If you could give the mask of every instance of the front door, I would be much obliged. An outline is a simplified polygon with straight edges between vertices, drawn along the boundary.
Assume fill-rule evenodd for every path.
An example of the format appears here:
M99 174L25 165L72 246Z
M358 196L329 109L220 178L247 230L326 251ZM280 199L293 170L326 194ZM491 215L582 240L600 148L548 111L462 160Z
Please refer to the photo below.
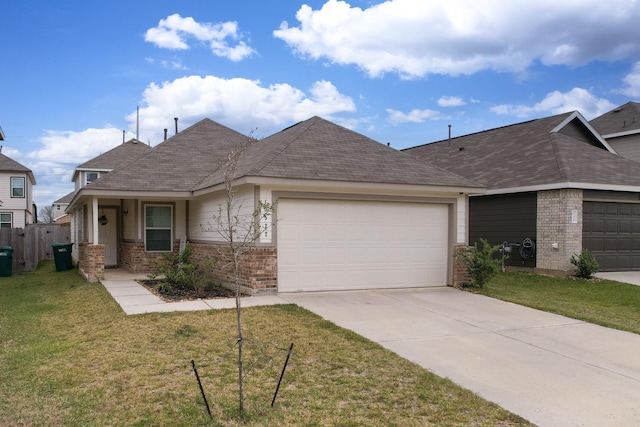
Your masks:
M105 255L104 262L106 267L113 267L118 265L117 240L117 208L101 208L98 215L99 229L99 244L105 245Z

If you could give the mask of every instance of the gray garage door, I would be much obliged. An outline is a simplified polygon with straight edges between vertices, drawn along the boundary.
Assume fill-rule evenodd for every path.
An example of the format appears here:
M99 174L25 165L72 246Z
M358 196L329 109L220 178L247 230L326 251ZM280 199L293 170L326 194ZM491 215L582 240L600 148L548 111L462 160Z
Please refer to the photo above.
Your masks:
M640 270L640 204L629 203L585 201L583 205L583 248L590 250L598 262L602 271L633 270Z

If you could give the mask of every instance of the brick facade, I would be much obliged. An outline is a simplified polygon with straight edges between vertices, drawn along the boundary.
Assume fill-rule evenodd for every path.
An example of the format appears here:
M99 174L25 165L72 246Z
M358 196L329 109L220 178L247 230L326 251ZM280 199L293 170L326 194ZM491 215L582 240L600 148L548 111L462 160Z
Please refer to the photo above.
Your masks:
M244 256L240 263L240 285L244 290L252 293L277 291L277 249L273 247L255 247L252 251ZM228 285L234 283L233 268L229 260L230 249L225 245L189 242L189 246L192 250L192 260L202 266L207 265L209 260L216 259L217 261L207 267L213 279L218 282Z
M104 260L105 248L103 244L93 244L84 242L78 244L79 255L78 268L81 275L89 282L95 282L104 279Z
M469 246L463 245L459 245L454 248L453 271L453 285L456 286L466 283L470 283L472 280L470 276L467 271L467 265L465 261L461 258L460 254L474 248Z
M251 293L277 290L277 250L273 247L257 247L244 257L240 265L240 283L244 291ZM224 245L205 243L198 243L190 242L189 245L192 251L191 261L209 270L212 279L217 282L229 285L234 283L232 266L227 260L230 249ZM144 242L121 242L120 267L132 273L151 273L157 270L156 261L162 261L163 257L162 253L149 253L144 251ZM179 243L174 243L174 253L179 252ZM210 263L211 259L217 259L216 263Z
M570 275L573 271L573 267L570 263L571 256L575 253L580 253L582 249L582 216L583 194L582 190L572 189L538 191L537 206L536 272L557 275Z
M144 242L133 242L123 241L120 245L120 267L132 273L151 273L157 270L155 262L163 260L163 254L155 252L145 252ZM173 248L174 253L179 252L179 243L174 243Z

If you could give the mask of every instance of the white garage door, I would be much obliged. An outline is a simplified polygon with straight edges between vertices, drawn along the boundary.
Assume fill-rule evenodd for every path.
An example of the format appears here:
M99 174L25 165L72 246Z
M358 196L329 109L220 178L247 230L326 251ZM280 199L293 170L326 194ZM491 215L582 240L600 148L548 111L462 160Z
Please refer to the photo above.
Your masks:
M278 290L282 292L364 289L434 286L446 285L448 253L448 206L443 204L397 203L391 202L316 200L280 199L277 206Z

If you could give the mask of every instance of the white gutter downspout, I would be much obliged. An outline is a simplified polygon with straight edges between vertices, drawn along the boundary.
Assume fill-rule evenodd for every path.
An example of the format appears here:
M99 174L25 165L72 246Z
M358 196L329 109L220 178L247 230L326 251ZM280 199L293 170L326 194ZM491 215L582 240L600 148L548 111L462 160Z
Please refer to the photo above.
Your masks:
M98 198L94 197L93 199L92 197L92 211L91 215L92 221L92 234L93 232L92 238L93 244L96 245L99 243L98 240Z

